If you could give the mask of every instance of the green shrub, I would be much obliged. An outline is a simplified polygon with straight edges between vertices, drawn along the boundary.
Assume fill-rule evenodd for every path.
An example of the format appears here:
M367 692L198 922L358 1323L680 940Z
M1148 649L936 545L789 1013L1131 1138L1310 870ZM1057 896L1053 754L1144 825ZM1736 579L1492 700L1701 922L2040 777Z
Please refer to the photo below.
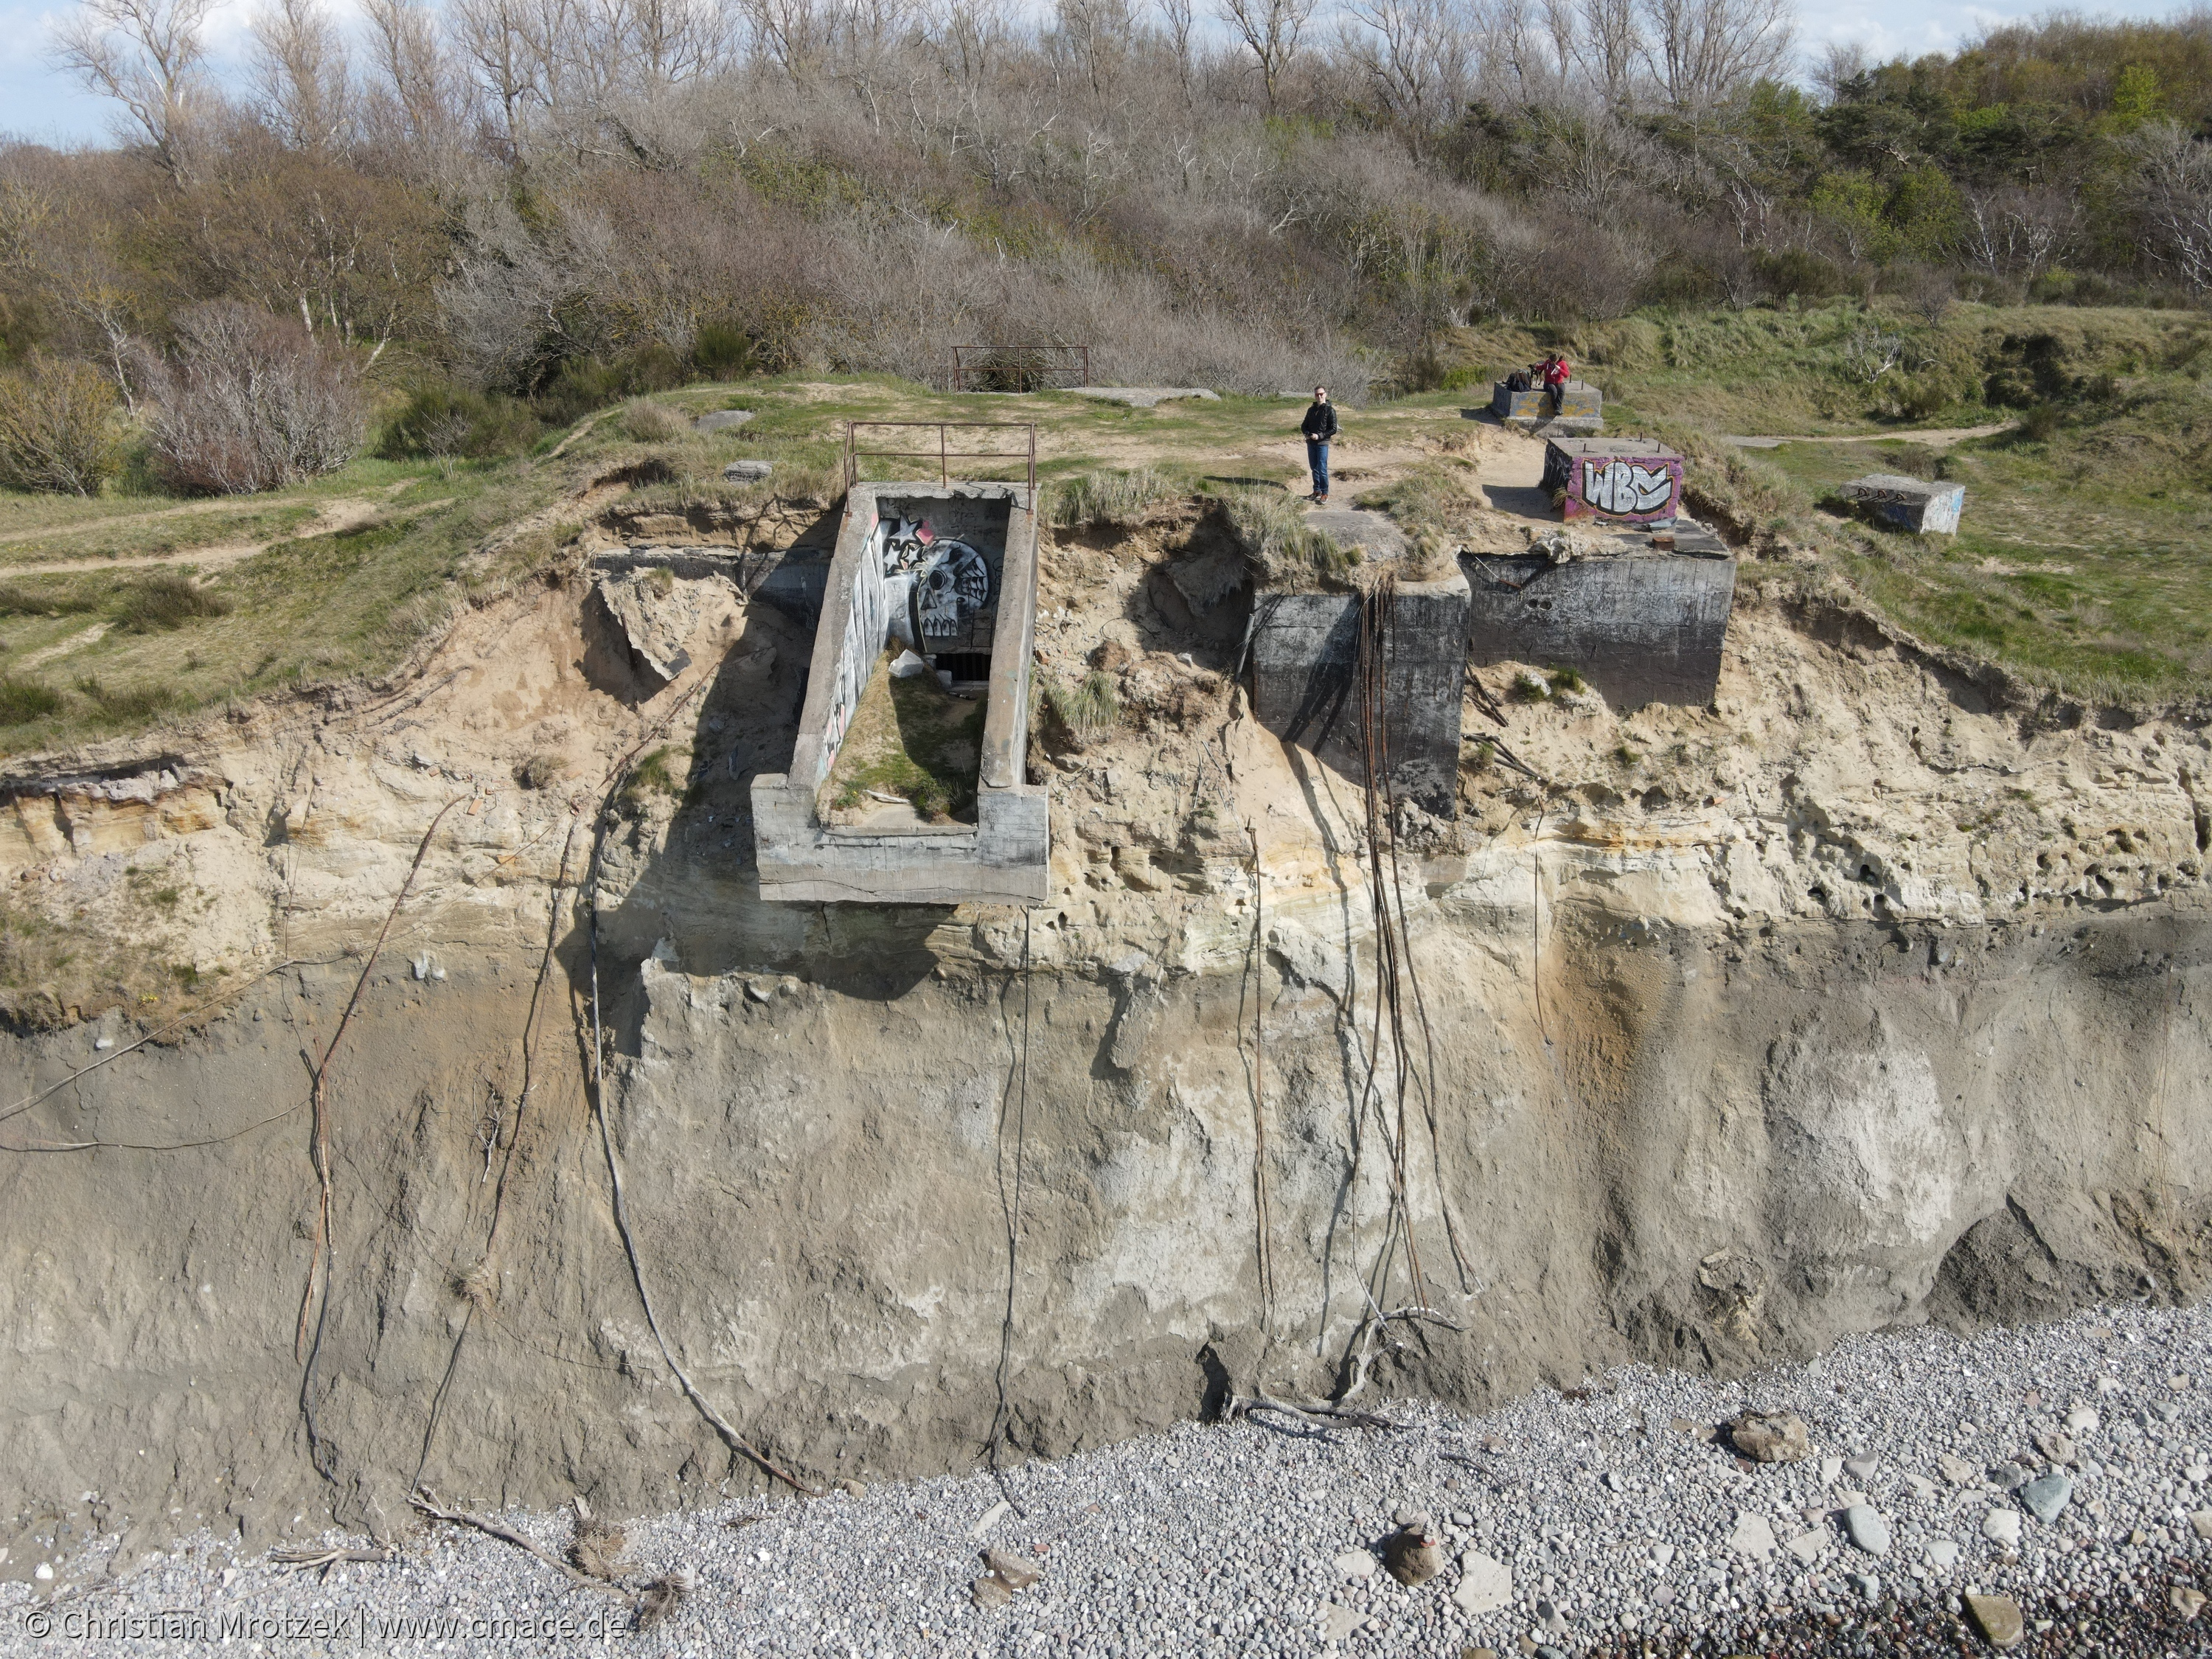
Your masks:
M2021 436L2032 442L2046 443L2057 434L2061 422L2060 411L2054 404L2039 403L2028 407L2019 423Z
M85 364L53 359L34 353L21 370L0 373L0 482L23 490L92 495L120 469L121 453L114 434L115 389L106 377Z
M59 693L39 683L10 676L0 678L0 726L19 726L54 714L62 708L63 700Z
M125 588L118 597L115 614L118 627L125 632L139 633L180 629L188 621L228 615L233 607L226 598L199 587L183 576L166 574L152 576Z
M526 404L500 393L475 392L442 381L420 387L386 429L376 452L386 459L419 459L489 460L520 454L537 442L544 428Z
M645 347L611 362L594 357L566 359L553 375L533 392L531 401L539 415L551 425L566 426L598 410L624 398L674 389L688 380L685 362L664 346Z
M1844 291L1847 285L1843 272L1828 259L1804 249L1795 248L1775 251L1764 251L1753 255L1753 267L1760 281L1778 297L1795 296L1807 300L1826 299Z
M701 326L695 337L690 359L698 373L708 380L728 380L754 372L758 359L755 340L733 324L711 323Z

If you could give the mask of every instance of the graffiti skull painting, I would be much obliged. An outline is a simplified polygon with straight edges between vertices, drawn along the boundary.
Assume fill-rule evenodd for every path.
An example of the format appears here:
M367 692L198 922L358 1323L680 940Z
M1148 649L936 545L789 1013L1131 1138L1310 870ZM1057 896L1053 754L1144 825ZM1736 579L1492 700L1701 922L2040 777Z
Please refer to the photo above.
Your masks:
M903 643L927 654L928 640L957 640L972 619L992 602L992 576L988 561L969 543L938 534L928 520L879 520L876 531L878 562L890 599L891 631Z

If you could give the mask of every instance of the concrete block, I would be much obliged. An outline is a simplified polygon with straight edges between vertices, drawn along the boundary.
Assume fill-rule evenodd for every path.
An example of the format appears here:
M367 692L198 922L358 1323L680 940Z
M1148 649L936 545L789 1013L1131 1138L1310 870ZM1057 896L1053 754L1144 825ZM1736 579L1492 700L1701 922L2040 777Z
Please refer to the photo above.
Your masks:
M1839 494L1882 522L1917 533L1952 535L1957 533L1963 509L1964 485L1915 479L1897 475L1874 474L1853 480L1839 487Z
M1555 420L1600 422L1602 415L1602 397L1599 389L1583 381L1571 380L1563 390L1559 409L1553 410L1550 394L1540 388L1524 392L1510 392L1503 381L1493 384L1492 410L1503 422L1531 426Z
M1683 457L1666 446L1644 439L1561 436L1547 441L1542 488L1561 495L1563 515L1569 520L1589 518L1649 525L1670 524L1680 510Z
M1366 777L1358 661L1361 596L1348 593L1270 594L1255 599L1252 647L1255 713L1263 725L1284 740L1304 748L1355 781ZM1391 622L1395 639L1384 679L1392 785L1398 794L1439 817L1455 817L1469 585L1464 574L1438 582L1398 584Z
M1659 555L1579 559L1563 563L1533 555L1470 558L1468 657L1478 666L1510 661L1574 668L1617 709L1632 708L1651 702L1702 707L1715 696L1733 596L1734 558Z

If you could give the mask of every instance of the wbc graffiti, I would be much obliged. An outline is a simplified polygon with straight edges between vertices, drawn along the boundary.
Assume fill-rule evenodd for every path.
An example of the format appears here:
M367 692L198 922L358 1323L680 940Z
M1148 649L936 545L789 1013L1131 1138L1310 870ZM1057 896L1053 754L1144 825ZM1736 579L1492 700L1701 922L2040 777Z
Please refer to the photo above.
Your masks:
M1624 516L1643 516L1671 507L1676 485L1675 471L1664 461L1652 467L1619 458L1606 462L1585 461L1583 467L1583 500L1591 507L1607 514Z
M1680 512L1683 477L1683 457L1664 446L1644 440L1562 436L1547 444L1543 485L1560 504L1566 518L1601 517L1643 524L1670 524Z

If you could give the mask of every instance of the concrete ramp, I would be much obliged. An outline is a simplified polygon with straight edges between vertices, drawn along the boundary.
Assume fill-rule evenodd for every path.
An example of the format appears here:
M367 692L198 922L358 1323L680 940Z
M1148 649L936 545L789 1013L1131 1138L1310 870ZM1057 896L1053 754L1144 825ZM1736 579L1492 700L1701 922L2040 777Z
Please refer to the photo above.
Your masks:
M805 699L788 772L758 775L751 788L762 896L774 901L866 903L1038 902L1048 895L1049 818L1046 790L1024 781L1037 584L1036 505L1025 484L863 483L848 490L812 652ZM987 697L975 785L974 823L844 826L827 822L823 794L863 695L889 650L921 653L939 676L983 685Z

